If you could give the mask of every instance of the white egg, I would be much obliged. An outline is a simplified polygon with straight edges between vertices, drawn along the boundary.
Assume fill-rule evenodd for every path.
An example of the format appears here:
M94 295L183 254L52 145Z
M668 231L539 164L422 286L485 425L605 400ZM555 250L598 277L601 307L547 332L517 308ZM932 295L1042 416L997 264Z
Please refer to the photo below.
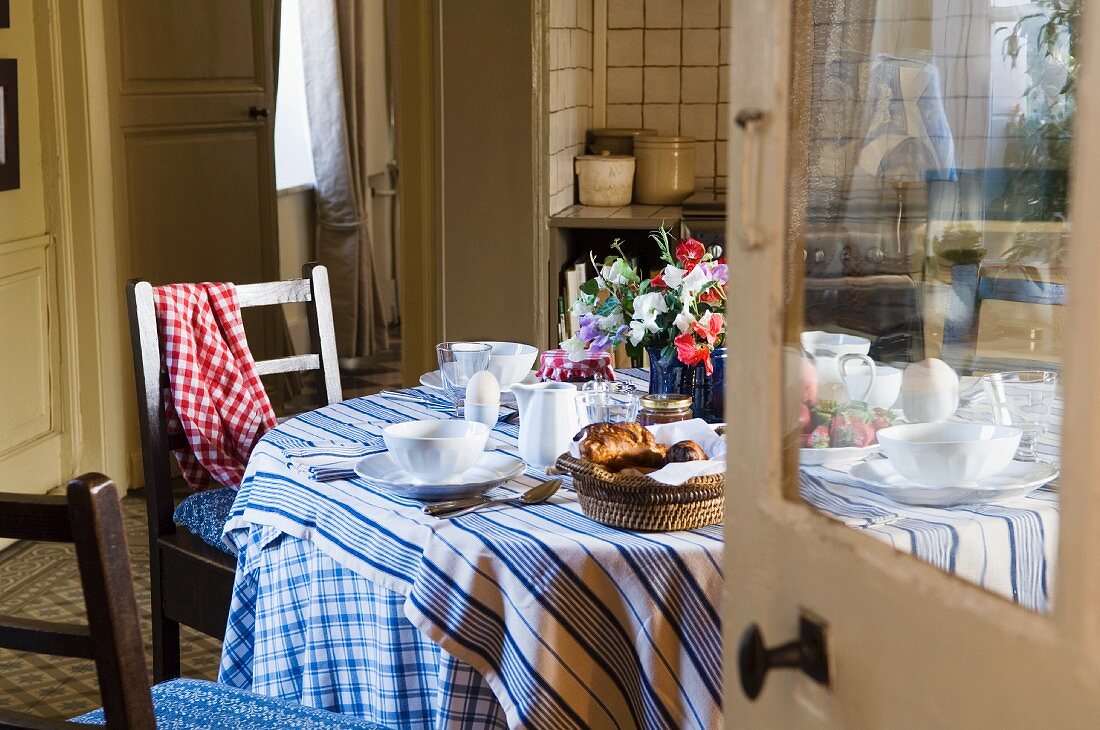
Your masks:
M939 359L931 358L908 365L903 374L901 389L901 406L906 419L910 422L938 422L946 420L953 416L958 407L959 380L957 374L945 363Z
M901 387L901 392L932 392L939 393L953 391L958 392L959 382L958 376L951 367L941 360L934 358L929 358L911 364L904 370Z
M500 385L496 377L490 371L479 371L470 378L466 391L466 402L472 404L498 406L500 402Z

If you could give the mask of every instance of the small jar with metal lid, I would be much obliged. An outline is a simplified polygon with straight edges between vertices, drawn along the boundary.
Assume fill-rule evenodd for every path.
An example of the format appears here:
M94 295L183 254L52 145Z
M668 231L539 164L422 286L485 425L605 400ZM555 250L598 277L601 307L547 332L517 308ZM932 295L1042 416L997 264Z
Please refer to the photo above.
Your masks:
M641 407L637 418L640 423L647 426L652 425L671 423L692 419L692 398L687 395L677 394L643 395L640 400Z

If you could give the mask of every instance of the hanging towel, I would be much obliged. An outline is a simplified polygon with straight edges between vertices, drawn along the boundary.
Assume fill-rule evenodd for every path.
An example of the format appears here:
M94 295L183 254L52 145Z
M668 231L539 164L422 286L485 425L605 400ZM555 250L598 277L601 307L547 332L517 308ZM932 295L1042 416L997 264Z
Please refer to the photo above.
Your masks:
M154 299L168 381L165 402L168 435L184 434L186 445L174 451L186 481L192 488L205 489L214 481L224 486L239 488L251 450L262 435L276 424L275 413L261 382L248 346L234 284L226 283L168 284L154 289Z

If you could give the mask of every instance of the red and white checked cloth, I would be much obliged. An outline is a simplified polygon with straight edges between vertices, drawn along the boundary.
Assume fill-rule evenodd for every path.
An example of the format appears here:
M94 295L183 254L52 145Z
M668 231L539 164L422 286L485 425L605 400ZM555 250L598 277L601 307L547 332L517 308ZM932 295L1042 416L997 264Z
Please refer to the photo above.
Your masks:
M197 489L208 487L212 479L224 486L239 487L252 449L261 436L276 425L275 413L258 375L248 346L234 284L228 283L170 284L154 288L154 299L169 387L165 395L167 430L170 435L184 433L188 446L176 450L175 454L187 483Z

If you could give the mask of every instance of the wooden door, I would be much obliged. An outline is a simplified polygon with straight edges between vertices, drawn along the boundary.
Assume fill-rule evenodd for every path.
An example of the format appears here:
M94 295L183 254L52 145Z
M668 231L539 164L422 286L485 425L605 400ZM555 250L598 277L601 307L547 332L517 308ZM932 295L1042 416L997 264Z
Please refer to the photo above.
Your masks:
M273 141L274 109L273 0L118 0L111 5L108 34L116 39L118 147L116 160L121 226L129 254L129 274L157 283L213 280L243 283L278 279L278 271Z
M843 149L808 172L803 158L814 134L838 134L839 120L854 107L844 103L845 78L832 76L833 84L807 83L830 62L816 53L821 42L869 60L897 63L901 55L879 43L931 49L955 32L969 37L918 60L935 65L947 54L959 73L940 72L943 102L955 145L955 183L969 170L993 170L992 159L1013 163L996 144L1002 127L994 125L997 73L1011 26L1031 12L1050 13L1050 2L856 2L732 0L739 30L731 35L730 113L733 133L730 186L730 322L729 411L730 465L726 516L725 715L727 727L779 728L836 727L1093 727L1100 712L1100 574L1095 557L1100 551L1100 421L1095 417L1100 401L1093 374L1100 360L1094 313L1100 309L1100 235L1094 201L1100 188L1100 140L1081 133L1071 155L1073 231L1067 275L1071 292L1061 333L1064 394L1060 479L1053 495L1061 502L1053 553L1053 600L1045 612L1033 611L811 508L800 483L797 414L800 390L799 336L812 290L803 279L816 263L814 245L827 246L833 239L806 240L811 215L833 215L839 209L807 209L807 191L844 163ZM757 624L768 648L799 638L803 619L824 626L825 672L772 669L755 701L749 700L741 682L752 684L754 651L745 629ZM1100 37L1100 14L1086 14L1075 30L1073 53L1084 54L1076 89L1076 129L1086 130L1100 117L1100 65L1092 64ZM862 266L880 263L920 228L903 212L887 216L894 231L875 235L884 257L864 256ZM1042 47L1027 44L1015 63L1045 62ZM927 272L943 233L916 252ZM954 102L969 87L976 101L956 116ZM922 300L925 332L936 334L928 300ZM942 33L904 23L905 18L928 18ZM836 104L832 117L816 115L823 100ZM996 28L1007 8L1013 12L1007 33ZM860 222L878 216L863 198ZM931 278L918 280L923 294L937 291ZM991 217L988 197L973 218ZM1018 218L1016 230L1030 231L1031 218ZM999 331L1026 344L1010 325ZM934 335L919 346L936 347ZM831 123L806 127L814 119Z

